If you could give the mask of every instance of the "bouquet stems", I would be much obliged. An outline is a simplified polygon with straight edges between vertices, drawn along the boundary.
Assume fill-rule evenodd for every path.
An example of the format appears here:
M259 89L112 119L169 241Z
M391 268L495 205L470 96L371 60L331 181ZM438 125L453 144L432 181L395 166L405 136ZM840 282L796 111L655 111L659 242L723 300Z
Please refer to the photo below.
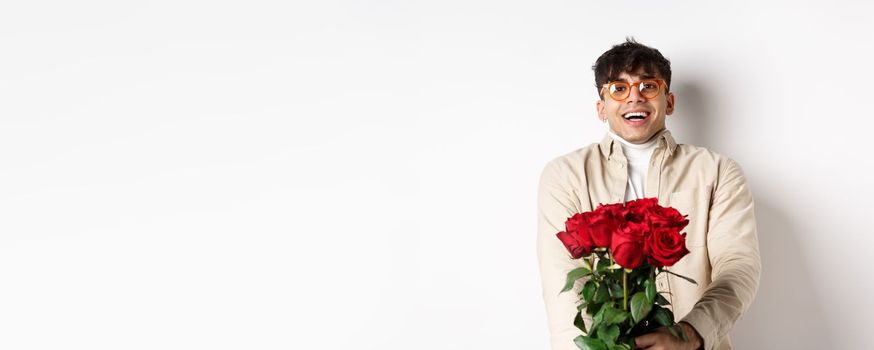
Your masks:
M628 273L623 268L623 310L626 311L628 310L628 301L627 282L627 277Z

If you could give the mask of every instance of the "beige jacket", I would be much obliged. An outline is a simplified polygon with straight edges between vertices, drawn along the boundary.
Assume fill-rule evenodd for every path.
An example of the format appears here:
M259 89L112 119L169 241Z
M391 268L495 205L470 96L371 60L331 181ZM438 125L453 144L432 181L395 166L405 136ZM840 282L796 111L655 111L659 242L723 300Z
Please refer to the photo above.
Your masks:
M668 297L677 322L686 321L702 335L705 349L732 349L728 334L737 320L749 307L757 291L761 271L753 198L740 166L731 159L697 146L676 143L669 131L663 130L652 156L645 185L645 197L659 197L659 205L675 207L691 221L685 229L687 248L691 252L669 270L698 281L698 286L664 272L657 277L657 290L671 293ZM573 290L559 294L569 271L581 265L581 261L572 259L555 234L565 229L564 222L575 213L593 210L600 203L623 203L628 175L627 162L619 143L606 134L602 141L556 158L547 163L540 178L538 192L538 229L537 248L542 286L553 350L577 349L572 339L583 333L573 325L579 292L584 280L579 280ZM585 317L587 327L592 319Z

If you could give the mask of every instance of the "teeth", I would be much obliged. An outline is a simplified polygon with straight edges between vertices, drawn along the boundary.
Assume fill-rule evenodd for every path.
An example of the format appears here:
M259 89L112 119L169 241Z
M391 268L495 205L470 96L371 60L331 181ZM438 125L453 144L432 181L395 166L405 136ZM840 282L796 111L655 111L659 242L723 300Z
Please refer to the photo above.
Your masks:
M624 115L622 116L627 119L628 119L631 117L635 117L635 116L639 117L643 117L643 118L647 117L649 113L645 112L631 112Z

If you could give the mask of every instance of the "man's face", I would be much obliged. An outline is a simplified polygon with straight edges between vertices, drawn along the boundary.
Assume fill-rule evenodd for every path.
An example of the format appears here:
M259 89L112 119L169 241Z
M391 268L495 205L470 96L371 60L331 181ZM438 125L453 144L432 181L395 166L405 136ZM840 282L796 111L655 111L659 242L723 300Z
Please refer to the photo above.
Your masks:
M657 96L650 99L642 96L637 86L631 88L629 96L621 101L617 101L610 97L606 88L602 88L601 92L604 99L598 101L596 106L599 117L602 121L606 119L613 133L632 143L642 143L648 140L655 134L665 128L665 116L673 114L674 104L674 95L666 93L666 87L662 85ZM618 81L633 83L648 79L660 79L661 77L643 72L633 75L624 72L619 75ZM624 117L631 112L642 112L647 116L642 120L629 120Z

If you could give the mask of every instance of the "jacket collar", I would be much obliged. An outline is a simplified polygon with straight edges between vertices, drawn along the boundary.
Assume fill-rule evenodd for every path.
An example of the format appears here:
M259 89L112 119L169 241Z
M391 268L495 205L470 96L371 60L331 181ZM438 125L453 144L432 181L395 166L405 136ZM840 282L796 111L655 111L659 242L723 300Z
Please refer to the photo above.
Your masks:
M603 156L610 160L615 153L617 148L621 148L621 144L608 134L606 132L604 137L600 143L599 147ZM656 147L658 149L662 148L666 143L667 147L668 156L672 156L677 144L675 140L668 129L664 129L656 136L659 141Z

